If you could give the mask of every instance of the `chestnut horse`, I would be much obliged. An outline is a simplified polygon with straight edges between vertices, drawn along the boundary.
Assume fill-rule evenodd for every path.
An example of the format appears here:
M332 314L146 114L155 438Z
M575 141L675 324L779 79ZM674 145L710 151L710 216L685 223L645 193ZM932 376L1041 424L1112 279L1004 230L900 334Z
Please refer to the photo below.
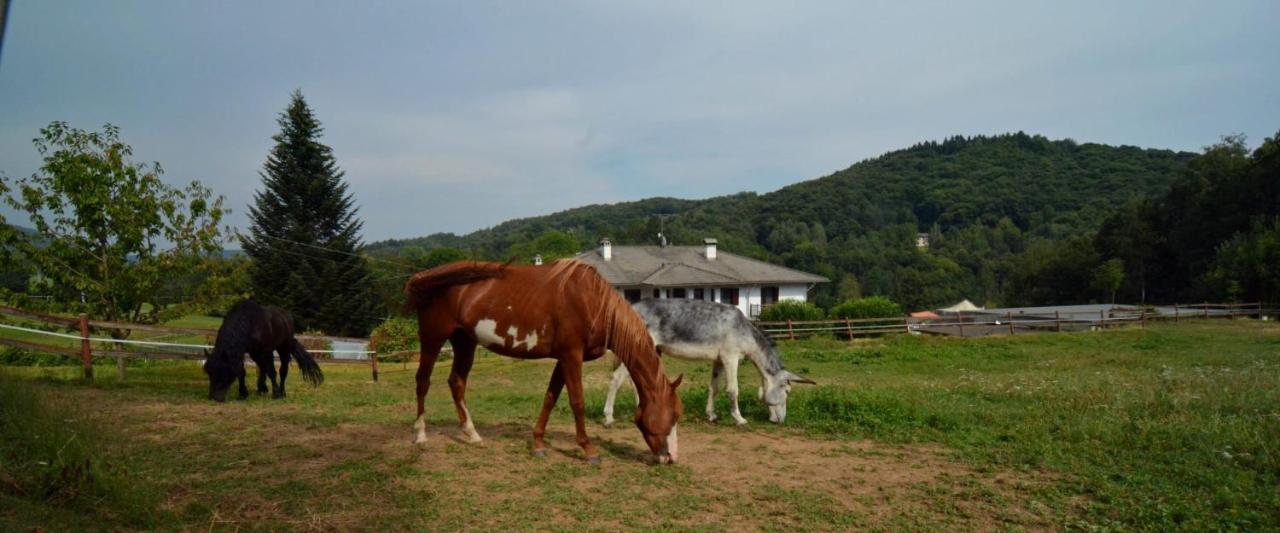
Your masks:
M540 416L533 430L533 454L545 457L547 447L543 439L548 419L562 389L567 389L576 424L577 442L590 463L599 464L599 455L586 435L582 377L583 362L597 359L611 349L627 368L640 397L635 422L658 463L675 462L678 454L677 424L682 408L676 389L683 377L669 382L644 323L621 296L589 265L568 259L543 266L519 266L469 261L443 265L414 275L405 287L410 307L417 312L421 355L417 376L416 443L425 442L424 400L437 357L446 339L452 344L454 354L449 383L462 430L473 443L480 440L464 401L466 384L477 344L505 356L522 359L552 358L557 360L546 392Z

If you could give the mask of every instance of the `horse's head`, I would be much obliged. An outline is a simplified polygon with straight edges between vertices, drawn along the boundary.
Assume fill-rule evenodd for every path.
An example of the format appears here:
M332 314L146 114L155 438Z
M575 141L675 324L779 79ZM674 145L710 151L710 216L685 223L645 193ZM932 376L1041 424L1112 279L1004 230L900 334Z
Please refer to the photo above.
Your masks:
M208 350L204 350L205 360L203 368L209 379L209 399L218 402L224 402L228 391L235 380L244 373L244 369L231 364L228 358L222 357L215 351L212 355Z
M673 381L666 381L665 376L661 379L665 385L656 395L653 401L647 401L642 397L641 403L637 410L635 421L647 444L659 463L675 463L678 457L678 445L677 424L682 412L682 404L676 389L683 379L682 374Z
M816 384L815 382L807 378L792 373L786 370L782 370L773 376L765 376L765 385L758 389L758 396L769 408L771 422L780 424L785 421L787 410L787 401L792 383Z

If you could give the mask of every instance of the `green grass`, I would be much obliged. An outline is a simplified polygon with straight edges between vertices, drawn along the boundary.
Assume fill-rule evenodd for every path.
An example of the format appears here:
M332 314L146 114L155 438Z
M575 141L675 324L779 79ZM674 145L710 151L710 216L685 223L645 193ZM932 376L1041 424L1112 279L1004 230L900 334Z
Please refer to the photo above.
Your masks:
M741 407L752 424L746 430L703 422L709 366L669 360L668 374L685 373L683 436L698 434L727 446L759 434L812 443L813 455L838 464L909 465L911 454L934 448L977 475L911 486L899 492L856 496L848 488L828 484L796 485L763 476L733 496L709 489L689 467L655 468L637 466L638 435L631 429L622 440L600 443L609 458L603 472L571 459L540 463L527 457L527 435L536 415L551 366L486 355L479 357L469 383L469 406L487 443L479 450L435 436L429 454L398 445L410 437L413 365L385 364L382 384L369 381L367 368L327 365L325 385L311 389L292 379L290 397L281 403L259 398L223 406L207 405L203 377L191 363L166 363L132 370L124 383L103 368L92 385L81 382L76 367L0 368L0 410L23 398L21 423L64 438L73 431L90 462L104 486L126 488L107 514L75 505L104 494L79 483L68 501L34 496L42 492L5 490L0 522L19 526L80 524L91 519L111 527L144 527L166 517L187 528L215 526L232 514L278 516L265 527L306 528L311 520L342 529L477 527L481 529L527 528L542 524L551 508L561 527L715 529L726 523L748 523L759 529L907 528L1078 527L1089 529L1276 529L1280 522L1280 328L1273 323L1241 320L1174 324L1091 333L1037 334L1009 338L963 339L894 336L851 343L819 339L781 343L788 368L817 380L820 385L794 387L785 428L768 425L766 409L755 399L756 372L743 367ZM48 456L50 448L31 448L14 424L4 423L5 473L22 487L49 487L49 479L9 468ZM431 428L451 428L457 423L445 384L449 362L437 366L427 412ZM606 364L588 366L587 409L597 434ZM563 397L552 421L553 442L573 454L567 402ZM1039 479L1026 490L1006 490L982 477ZM618 419L628 421L633 401L626 391L619 395ZM727 400L716 399L722 421L727 419ZM1043 518L1043 523L1018 518L1029 513ZM752 450L737 450L746 465Z

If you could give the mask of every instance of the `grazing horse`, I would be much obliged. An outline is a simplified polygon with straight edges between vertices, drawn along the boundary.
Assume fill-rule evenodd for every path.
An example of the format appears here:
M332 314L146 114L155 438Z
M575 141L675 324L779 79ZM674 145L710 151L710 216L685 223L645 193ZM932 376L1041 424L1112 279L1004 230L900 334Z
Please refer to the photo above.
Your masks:
M239 400L249 397L245 382L244 354L248 353L259 368L257 387L259 394L267 392L265 381L270 378L273 398L285 397L285 385L290 357L296 358L305 380L316 386L323 381L323 375L316 361L294 337L293 320L286 311L273 307L262 307L248 299L237 303L228 311L218 332L213 353L206 351L204 369L210 381L209 399L222 403L233 381L239 380ZM276 380L276 371L272 354L273 350L279 353L281 362L279 385Z
M771 422L784 423L786 415L786 405L791 383L815 384L812 380L794 374L784 369L775 343L746 318L736 307L708 301L681 299L644 299L632 305L642 318L660 353L683 359L714 361L713 373L709 386L706 413L709 420L715 422L714 399L717 393L717 381L723 377L727 382L726 387L732 406L731 415L739 426L746 423L739 410L737 372L740 361L744 355L754 363L761 375L763 384L758 395L769 408ZM612 425L614 400L627 375L627 368L614 362L615 368L610 382L604 407L605 425Z
M678 451L677 423L682 409L676 389L683 376L669 382L643 322L609 284L589 265L572 260L563 260L544 266L517 266L469 261L452 263L418 273L405 285L409 304L418 316L421 357L417 373L417 411L415 443L426 442L424 404L436 358L446 340L453 346L452 371L448 380L462 430L472 443L480 440L465 404L466 382L478 344L496 353L519 359L551 358L557 360L545 395L542 410L533 431L533 454L545 457L547 447L543 439L548 419L562 389L567 389L576 423L577 442L589 462L599 464L599 455L586 435L582 377L583 362L597 359L610 349L629 370L640 397L635 422L658 463L676 462Z

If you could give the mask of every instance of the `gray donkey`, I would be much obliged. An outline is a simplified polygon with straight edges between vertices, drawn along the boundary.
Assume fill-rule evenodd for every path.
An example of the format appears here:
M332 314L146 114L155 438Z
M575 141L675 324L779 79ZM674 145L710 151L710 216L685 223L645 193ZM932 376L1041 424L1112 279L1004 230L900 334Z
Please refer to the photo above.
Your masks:
M709 386L706 413L710 421L715 421L714 401L717 391L717 383L723 376L732 406L731 415L739 426L746 423L739 410L737 369L743 356L749 357L761 373L763 384L758 395L769 406L771 422L781 423L785 420L787 399L791 383L815 383L810 380L785 370L773 341L750 322L736 307L708 301L683 299L644 299L632 305L643 320L660 353L683 359L715 361ZM619 364L615 357L613 361L614 369L604 408L605 425L612 425L614 400L617 392L628 376L626 367Z

